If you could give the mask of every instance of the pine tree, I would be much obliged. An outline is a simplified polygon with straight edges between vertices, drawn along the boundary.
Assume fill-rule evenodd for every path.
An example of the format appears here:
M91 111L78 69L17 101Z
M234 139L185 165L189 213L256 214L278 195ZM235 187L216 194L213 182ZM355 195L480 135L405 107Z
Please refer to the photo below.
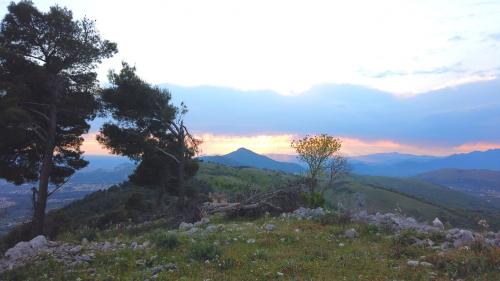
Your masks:
M43 233L43 228L47 199L50 195L49 184L60 186L77 170L86 166L87 162L82 157L80 146L83 140L82 135L89 130L88 120L94 118L99 106L95 95L98 89L95 68L102 59L110 57L117 51L116 44L102 39L95 28L94 22L87 19L75 20L70 10L55 5L47 12L40 12L30 0L17 3L11 3L0 26L0 177L17 184L36 182L39 187L33 188L34 202L34 213L32 227L34 235Z

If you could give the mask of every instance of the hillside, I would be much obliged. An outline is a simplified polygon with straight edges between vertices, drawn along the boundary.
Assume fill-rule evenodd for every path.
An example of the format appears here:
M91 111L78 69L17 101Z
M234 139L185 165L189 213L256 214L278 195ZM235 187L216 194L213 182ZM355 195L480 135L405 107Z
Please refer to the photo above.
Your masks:
M0 273L3 280L184 280L335 280L406 280L410 281L431 280L451 281L461 278L473 280L498 280L500 274L498 270L500 253L499 248L482 246L478 243L471 243L471 250L450 249L447 237L453 230L435 233L404 230L397 234L386 227L360 222L353 222L349 218L336 213L327 214L323 213L310 219L300 212L283 215L277 218L266 217L255 220L241 219L233 220L216 215L193 224L183 223L178 227L165 227L164 220L156 220L141 224L126 224L102 230L88 229L86 235L92 234L90 241L72 233L67 233L50 244L43 239L36 239L40 254L30 258L28 251L18 259L18 267L13 270ZM8 259L0 261L0 270L10 263Z
M477 209L488 210L499 210L500 207L492 204L482 199L444 186L431 183L420 180L414 179L395 178L374 176L354 176L355 180L359 182L392 190L415 197L440 205L450 208L466 209L473 210Z
M482 199L498 206L500 206L500 171L484 170L443 169L433 171L417 175L413 177L419 180L446 186L452 189L457 190Z
M487 211L452 208L430 201L385 187L355 180L347 180L339 183L336 188L326 193L326 197L328 204L334 208L342 208L348 210L366 210L371 213L380 212L389 212L398 213L413 217L420 220L431 222L434 218L438 217L444 222L456 226L476 228L479 220L485 218L495 227L500 227L500 214L496 211Z
M459 169L440 169L416 175L415 178L447 186L454 189L468 191L472 192L477 191L490 190L500 192L500 171L487 170L473 169L469 170Z
M296 174L303 172L304 168L299 165L295 163L283 162L277 161L265 156L256 153L252 151L245 148L240 148L237 150L232 152L225 155L219 156L203 156L199 158L202 160L208 162L223 164L228 166L235 167L252 167L256 168L273 170Z

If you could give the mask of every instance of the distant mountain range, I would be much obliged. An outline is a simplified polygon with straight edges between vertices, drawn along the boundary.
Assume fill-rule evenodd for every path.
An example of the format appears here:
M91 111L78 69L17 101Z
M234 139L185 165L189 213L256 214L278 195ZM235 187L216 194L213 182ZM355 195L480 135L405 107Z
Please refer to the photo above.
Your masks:
M209 156L205 156L199 157L199 159L208 162L216 163L226 165L232 167L251 167L263 169L267 169L285 172L290 173L302 173L305 169L301 166L295 163L277 161L263 155L258 154L252 151L245 148L240 148L235 151L225 155Z
M478 151L468 153L456 154L444 157L422 156L394 153L383 153L351 158L350 163L355 173L368 175L389 176L404 177L411 176L435 170L444 169L478 169L495 170L500 171L500 149L494 149L482 152Z

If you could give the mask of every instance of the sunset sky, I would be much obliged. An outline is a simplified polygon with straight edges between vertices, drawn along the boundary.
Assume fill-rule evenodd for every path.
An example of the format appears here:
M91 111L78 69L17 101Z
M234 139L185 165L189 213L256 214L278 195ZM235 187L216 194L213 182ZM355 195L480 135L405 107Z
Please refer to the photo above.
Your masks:
M500 70L500 1L423 0L407 1L314 1L231 0L197 1L123 1L72 0L46 1L33 1L43 11L55 3L70 8L78 18L86 16L94 20L103 37L118 43L119 53L99 67L100 83L105 83L108 69L118 69L122 60L137 66L139 75L151 83L163 85L171 90L175 102L186 101L190 111L187 121L195 134L204 140L203 154L222 154L243 146L261 153L293 153L289 146L290 140L307 134L328 133L343 138L345 154L352 155L395 151L408 153L441 155L500 147L500 84L498 78ZM101 121L95 121L91 132L86 138L84 150L91 154L104 153L95 141L95 133ZM0 1L3 14L9 1ZM230 98L233 104L226 103L218 97ZM342 88L334 85L353 85ZM226 97L216 91L227 92Z

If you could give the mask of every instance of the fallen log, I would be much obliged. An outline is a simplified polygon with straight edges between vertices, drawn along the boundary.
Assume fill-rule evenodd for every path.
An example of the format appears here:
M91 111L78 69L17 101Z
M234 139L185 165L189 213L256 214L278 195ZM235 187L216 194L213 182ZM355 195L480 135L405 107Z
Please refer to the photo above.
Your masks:
M280 189L267 192L260 192L252 191L250 195L240 202L225 203L207 202L203 203L201 208L204 214L227 213L239 213L243 212L245 213L249 212L258 213L270 212L279 213L287 211L294 210L301 201L300 190L293 188L288 188L286 189Z

